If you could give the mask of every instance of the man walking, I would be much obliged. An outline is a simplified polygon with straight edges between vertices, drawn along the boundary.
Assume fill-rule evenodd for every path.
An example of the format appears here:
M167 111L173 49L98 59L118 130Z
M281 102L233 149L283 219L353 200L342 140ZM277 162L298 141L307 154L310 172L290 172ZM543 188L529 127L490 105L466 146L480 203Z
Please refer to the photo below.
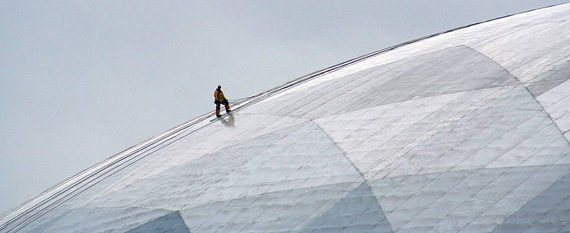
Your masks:
M216 117L221 117L220 112L220 104L224 104L226 112L226 113L230 114L231 112L231 111L228 100L225 97L221 89L221 88L220 84L215 91L214 94L215 99L214 103L216 104Z

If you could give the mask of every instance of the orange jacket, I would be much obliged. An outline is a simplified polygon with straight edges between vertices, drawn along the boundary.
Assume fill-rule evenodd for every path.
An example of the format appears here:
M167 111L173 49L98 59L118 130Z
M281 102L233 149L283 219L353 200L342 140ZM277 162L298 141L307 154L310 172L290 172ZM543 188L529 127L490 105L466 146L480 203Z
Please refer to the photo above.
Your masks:
M226 99L222 91L218 89L216 89L214 93L215 100L219 102L223 102L225 99L226 101Z

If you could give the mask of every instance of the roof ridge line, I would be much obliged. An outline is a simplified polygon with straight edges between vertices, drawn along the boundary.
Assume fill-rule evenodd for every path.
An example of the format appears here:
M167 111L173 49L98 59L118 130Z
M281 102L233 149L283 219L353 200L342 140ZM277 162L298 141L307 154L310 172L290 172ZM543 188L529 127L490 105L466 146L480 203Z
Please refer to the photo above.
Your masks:
M238 100L245 102L238 107L246 107L252 104L254 104L283 91L299 85L328 73L333 72L350 65L358 63L367 59L396 49L401 47L421 41L444 34L475 26L481 24L517 15L532 12L570 3L562 3L529 10L506 15L482 21L466 25L424 36L404 42L400 43L375 51L359 56L337 64L327 67L305 75L259 93L251 96L238 99Z

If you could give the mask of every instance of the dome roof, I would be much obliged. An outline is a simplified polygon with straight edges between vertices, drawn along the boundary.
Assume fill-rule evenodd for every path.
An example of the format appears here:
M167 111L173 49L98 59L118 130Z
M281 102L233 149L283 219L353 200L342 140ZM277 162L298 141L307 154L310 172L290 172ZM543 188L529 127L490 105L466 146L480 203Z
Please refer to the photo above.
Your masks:
M234 114L218 119L209 113L117 154L50 189L0 219L0 232L368 232L570 232L570 24L570 3L472 25L405 43L366 55L311 74L233 104Z

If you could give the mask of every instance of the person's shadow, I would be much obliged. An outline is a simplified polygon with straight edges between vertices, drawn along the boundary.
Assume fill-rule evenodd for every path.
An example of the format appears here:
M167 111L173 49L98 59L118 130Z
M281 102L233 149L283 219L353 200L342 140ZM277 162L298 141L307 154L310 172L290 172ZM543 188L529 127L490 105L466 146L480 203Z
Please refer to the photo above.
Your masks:
M234 114L229 114L228 118L227 119L223 118L220 118L220 120L224 126L231 128L233 128L235 123L235 119L233 115Z

